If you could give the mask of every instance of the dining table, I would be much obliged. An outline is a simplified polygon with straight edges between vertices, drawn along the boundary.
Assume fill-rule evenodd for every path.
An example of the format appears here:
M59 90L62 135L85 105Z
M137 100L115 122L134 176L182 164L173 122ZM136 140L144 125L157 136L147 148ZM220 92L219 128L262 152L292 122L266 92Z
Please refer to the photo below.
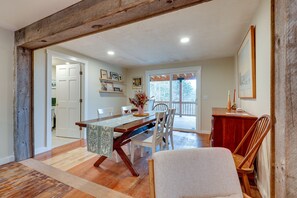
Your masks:
M113 132L121 133L121 135L117 137L114 137L112 141L113 141L112 148L109 148L113 151L116 151L121 158L122 160L133 176L139 176L139 174L134 168L130 160L126 154L121 147L131 141L130 138L138 134L143 132L148 129L154 127L154 122L156 121L156 117L154 112L150 112L149 115L143 117L139 117L139 119L131 121L127 121L127 123L121 124L113 128ZM103 121L107 122L111 122L116 119L125 119L125 116L133 116L133 114L129 114L131 115L115 115L107 117L88 120L84 121L80 121L75 123L77 125L81 128L86 128L91 125L97 123L103 122ZM99 167L100 164L106 159L107 159L107 156L103 155L101 155L97 161L94 164L95 167ZM88 137L87 140L88 142Z

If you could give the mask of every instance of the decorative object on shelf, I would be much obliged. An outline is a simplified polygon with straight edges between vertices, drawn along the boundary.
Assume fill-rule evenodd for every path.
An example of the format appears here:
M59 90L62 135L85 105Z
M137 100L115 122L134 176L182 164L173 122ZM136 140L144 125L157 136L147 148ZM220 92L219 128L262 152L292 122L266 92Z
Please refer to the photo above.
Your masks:
M148 98L145 92L141 91L138 91L134 94L136 95L132 98L129 98L130 103L134 105L138 110L138 113L135 115L141 116L141 115L145 116L144 111L144 106L149 99Z
M227 103L227 110L231 110L231 103L230 94L230 90L228 90L228 94Z
M114 83L106 82L107 91L114 91L113 84Z
M118 87L114 87L114 91L120 92L122 90Z
M101 84L101 90L103 91L107 91L107 83L103 82Z
M101 69L100 70L100 78L103 79L108 79L108 75L107 70Z
M233 103L231 107L232 110L236 110L237 107L236 102L236 89L234 89L233 99Z
M256 76L255 47L255 27L251 26L247 34L244 39L242 44L238 52L237 57L238 63L239 81L238 79L239 85L239 91L238 89L239 98L256 98Z
M118 80L121 81L122 81L122 75L119 74L118 76Z
M134 77L132 80L132 88L135 89L141 89L142 87L142 78L140 77Z
M110 76L112 80L119 81L119 77L118 73L114 72L110 72Z

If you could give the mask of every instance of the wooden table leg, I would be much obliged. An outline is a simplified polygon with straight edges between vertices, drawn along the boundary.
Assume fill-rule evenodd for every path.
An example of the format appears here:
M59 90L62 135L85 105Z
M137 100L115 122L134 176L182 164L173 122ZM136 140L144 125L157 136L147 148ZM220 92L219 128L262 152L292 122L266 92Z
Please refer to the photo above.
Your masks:
M99 165L108 157L104 156L101 156L94 164L95 167L99 167Z
M132 163L131 162L127 156L124 152L120 146L119 148L114 149L118 152L118 153L121 158L127 167L130 171L133 176L139 176L139 173L137 172L136 171L133 167Z

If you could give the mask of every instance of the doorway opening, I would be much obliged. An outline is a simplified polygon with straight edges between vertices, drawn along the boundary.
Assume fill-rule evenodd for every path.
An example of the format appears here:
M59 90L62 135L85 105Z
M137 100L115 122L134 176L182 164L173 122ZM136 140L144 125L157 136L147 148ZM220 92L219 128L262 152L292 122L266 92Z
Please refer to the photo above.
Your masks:
M155 98L155 104L164 103L170 108L175 108L176 112L174 124L174 130L182 131L195 132L199 132L201 127L200 122L201 116L200 109L200 94L201 90L200 85L201 80L200 67L190 67L188 68L182 68L161 70L149 71L146 74L148 89L149 96Z
M85 97L85 74L87 62L79 59L75 57L71 57L65 54L49 50L47 50L47 91L47 110L47 151L57 147L74 142L84 137L84 133L75 125L75 122L80 121L85 117L85 104L86 106Z

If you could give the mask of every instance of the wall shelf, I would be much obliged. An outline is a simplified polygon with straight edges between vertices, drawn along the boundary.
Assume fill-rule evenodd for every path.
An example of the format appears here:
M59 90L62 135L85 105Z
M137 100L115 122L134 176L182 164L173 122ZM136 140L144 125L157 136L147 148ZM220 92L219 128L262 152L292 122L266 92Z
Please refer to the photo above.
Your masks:
M120 84L125 84L125 82L124 81L120 81L109 79L104 79L100 78L98 79L102 82L108 82Z
M124 92L116 91L109 91L99 90L100 93L111 93L120 94L124 94Z

